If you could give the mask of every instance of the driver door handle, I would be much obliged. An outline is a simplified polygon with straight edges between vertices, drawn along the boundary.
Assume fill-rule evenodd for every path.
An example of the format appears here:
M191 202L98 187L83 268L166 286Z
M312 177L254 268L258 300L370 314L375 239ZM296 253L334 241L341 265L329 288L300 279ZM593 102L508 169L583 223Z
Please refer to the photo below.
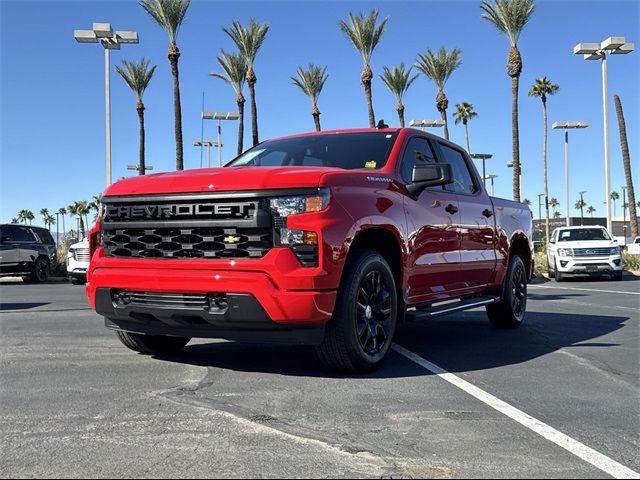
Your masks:
M493 216L493 212L489 209L485 209L482 213L484 217L491 218L489 217Z
M448 213L452 214L452 215L458 212L459 208L453 205L454 204L450 204L446 206L445 209Z

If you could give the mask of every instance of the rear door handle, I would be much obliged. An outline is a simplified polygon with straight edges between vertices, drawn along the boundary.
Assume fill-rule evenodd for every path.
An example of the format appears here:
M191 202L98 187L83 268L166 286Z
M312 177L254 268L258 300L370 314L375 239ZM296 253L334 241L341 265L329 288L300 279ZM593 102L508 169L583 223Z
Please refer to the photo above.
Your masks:
M452 214L452 215L458 212L459 208L453 205L454 204L450 204L446 206L445 209L448 213Z
M482 213L484 217L491 218L489 217L493 216L493 212L489 209L485 209Z

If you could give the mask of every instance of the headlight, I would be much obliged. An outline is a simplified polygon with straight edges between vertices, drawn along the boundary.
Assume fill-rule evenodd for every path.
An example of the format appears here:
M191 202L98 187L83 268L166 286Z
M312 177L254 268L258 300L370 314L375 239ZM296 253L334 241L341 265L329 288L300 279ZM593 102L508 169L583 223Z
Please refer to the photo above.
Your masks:
M558 255L562 257L572 257L573 255L573 249L567 248L562 248L558 249Z
M269 205L274 217L275 243L278 246L285 246L290 248L304 267L314 267L318 266L319 241L317 232L287 228L287 218L292 215L317 212L327 209L330 199L329 188L319 189L318 194L281 197L269 199Z
M620 255L621 253L621 248L619 247L615 247L611 249L610 254L611 255Z
M273 198L269 200L271 209L275 211L279 216L285 218L291 215L305 213L318 212L327 208L330 198L329 189L320 189L317 195L294 196Z

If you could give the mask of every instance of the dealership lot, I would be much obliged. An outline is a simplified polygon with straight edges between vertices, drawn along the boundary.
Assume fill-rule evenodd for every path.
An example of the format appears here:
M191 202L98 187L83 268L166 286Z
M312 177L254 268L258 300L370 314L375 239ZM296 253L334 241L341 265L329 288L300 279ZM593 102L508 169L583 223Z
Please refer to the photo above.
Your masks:
M530 286L527 324L514 332L491 329L481 309L429 322L403 326L396 339L396 349L378 372L358 377L339 376L322 368L309 349L202 340L192 341L182 355L162 359L138 355L124 348L87 306L82 287L59 282L42 285L0 282L0 476L105 477L135 476L158 477L264 476L269 477L528 477L599 478L612 475L637 477L640 470L640 380L639 376L640 278L627 275L622 283L586 279L560 283L537 280ZM494 397L525 416L514 418L489 405ZM544 427L537 431L521 419L529 415ZM464 385L482 390L488 397L474 397ZM589 448L573 453L566 441ZM539 433L550 430L557 443Z

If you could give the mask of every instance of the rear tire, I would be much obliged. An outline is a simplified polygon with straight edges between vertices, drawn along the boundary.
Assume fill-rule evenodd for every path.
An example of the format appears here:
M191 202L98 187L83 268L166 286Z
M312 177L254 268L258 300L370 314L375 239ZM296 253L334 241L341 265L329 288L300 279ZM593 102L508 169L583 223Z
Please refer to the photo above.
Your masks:
M517 328L521 325L525 317L527 298L527 276L526 269L522 260L519 256L515 255L511 257L505 278L503 282L502 293L500 300L496 303L486 307L487 315L491 324L496 328L507 329Z
M31 276L31 280L38 283L42 283L46 282L49 276L50 268L49 263L45 258L40 257L35 262Z
M153 355L163 355L175 353L182 349L191 339L187 337L157 336L149 335L145 335L121 331L116 331L117 338L128 348L142 354Z
M357 250L352 253L345 268L335 308L331 320L327 323L323 343L316 348L316 353L323 364L332 369L348 372L364 372L372 370L380 364L386 355L392 343L397 323L398 307L396 285L389 265L379 253L371 250Z

